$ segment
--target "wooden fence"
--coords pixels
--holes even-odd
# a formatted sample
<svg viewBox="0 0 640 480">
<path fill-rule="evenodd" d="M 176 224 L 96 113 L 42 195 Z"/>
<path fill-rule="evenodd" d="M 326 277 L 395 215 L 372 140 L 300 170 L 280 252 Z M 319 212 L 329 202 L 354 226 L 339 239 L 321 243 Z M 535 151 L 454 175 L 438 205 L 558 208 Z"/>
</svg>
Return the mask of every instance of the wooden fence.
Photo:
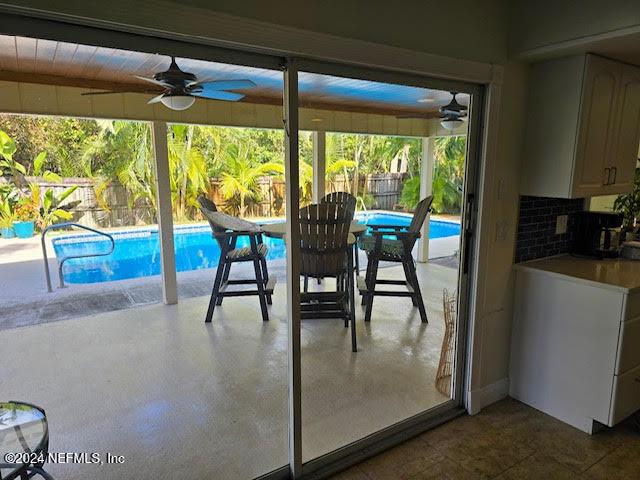
<svg viewBox="0 0 640 480">
<path fill-rule="evenodd" d="M 64 178 L 61 183 L 48 182 L 40 178 L 28 178 L 28 181 L 38 184 L 42 189 L 51 188 L 57 196 L 70 186 L 77 185 L 77 190 L 68 198 L 68 202 L 81 201 L 73 211 L 74 221 L 92 227 L 105 228 L 155 223 L 155 210 L 147 201 L 139 200 L 131 203 L 131 195 L 123 186 L 116 182 L 106 187 L 99 200 L 96 194 L 94 180 L 86 178 Z M 397 208 L 406 174 L 389 174 L 359 175 L 359 192 L 369 196 L 368 208 L 391 210 Z M 247 200 L 246 217 L 274 217 L 284 215 L 285 182 L 282 178 L 266 176 L 258 179 L 258 200 Z M 211 180 L 208 195 L 222 210 L 238 211 L 238 204 L 224 201 L 220 188 L 220 179 L 215 178 Z M 351 179 L 347 182 L 341 174 L 326 183 L 327 192 L 351 190 Z M 104 208 L 105 203 L 109 208 Z"/>
</svg>

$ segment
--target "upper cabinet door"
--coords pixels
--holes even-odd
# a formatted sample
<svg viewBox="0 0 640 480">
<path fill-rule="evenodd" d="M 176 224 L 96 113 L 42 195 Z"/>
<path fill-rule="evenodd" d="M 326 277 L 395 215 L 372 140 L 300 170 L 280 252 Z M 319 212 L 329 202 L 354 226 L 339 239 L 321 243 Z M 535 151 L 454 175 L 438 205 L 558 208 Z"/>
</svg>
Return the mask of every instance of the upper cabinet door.
<svg viewBox="0 0 640 480">
<path fill-rule="evenodd" d="M 622 78 L 622 64 L 594 56 L 588 56 L 583 84 L 582 108 L 577 140 L 574 170 L 573 193 L 574 197 L 599 195 L 603 193 L 604 185 L 611 181 L 610 170 L 610 153 L 613 147 L 612 136 L 615 120 L 617 96 Z"/>
<path fill-rule="evenodd" d="M 622 193 L 631 191 L 633 187 L 635 171 L 638 155 L 638 148 L 640 144 L 640 68 L 624 65 L 617 111 L 617 124 L 615 129 L 614 146 L 612 157 L 610 161 L 613 172 L 612 184 L 608 188 L 611 193 Z"/>
</svg>

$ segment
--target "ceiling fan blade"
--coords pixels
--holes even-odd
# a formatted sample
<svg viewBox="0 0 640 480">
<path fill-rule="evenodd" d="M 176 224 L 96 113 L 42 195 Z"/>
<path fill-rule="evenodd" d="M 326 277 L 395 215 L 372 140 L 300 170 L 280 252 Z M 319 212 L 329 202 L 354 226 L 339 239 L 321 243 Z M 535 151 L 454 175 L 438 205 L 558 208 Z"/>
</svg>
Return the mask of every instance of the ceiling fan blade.
<svg viewBox="0 0 640 480">
<path fill-rule="evenodd" d="M 147 103 L 148 104 L 153 104 L 161 102 L 162 99 L 165 95 L 165 93 L 163 93 L 159 95 L 150 99 Z"/>
<path fill-rule="evenodd" d="M 202 87 L 203 91 L 218 90 L 233 90 L 253 88 L 257 86 L 256 83 L 248 79 L 241 79 L 237 80 L 220 80 L 206 81 L 208 80 L 193 82 L 187 85 L 187 88 L 195 88 Z"/>
<path fill-rule="evenodd" d="M 138 90 L 117 90 L 101 91 L 97 91 L 87 92 L 81 93 L 81 96 L 103 95 L 108 94 L 117 94 L 130 93 L 153 94 L 157 94 L 159 90 L 148 90 L 144 91 Z"/>
<path fill-rule="evenodd" d="M 97 91 L 95 92 L 87 92 L 81 93 L 81 96 L 88 96 L 99 95 L 114 94 L 123 93 L 127 93 L 129 92 L 117 91 Z"/>
<path fill-rule="evenodd" d="M 220 90 L 212 90 L 199 92 L 194 91 L 190 92 L 191 95 L 199 98 L 203 98 L 216 100 L 231 101 L 237 101 L 241 99 L 246 95 L 237 93 Z"/>
<path fill-rule="evenodd" d="M 133 75 L 133 77 L 137 78 L 144 81 L 160 86 L 166 88 L 172 88 L 172 85 L 166 82 L 157 80 L 156 79 L 144 77 L 136 75 Z"/>
</svg>

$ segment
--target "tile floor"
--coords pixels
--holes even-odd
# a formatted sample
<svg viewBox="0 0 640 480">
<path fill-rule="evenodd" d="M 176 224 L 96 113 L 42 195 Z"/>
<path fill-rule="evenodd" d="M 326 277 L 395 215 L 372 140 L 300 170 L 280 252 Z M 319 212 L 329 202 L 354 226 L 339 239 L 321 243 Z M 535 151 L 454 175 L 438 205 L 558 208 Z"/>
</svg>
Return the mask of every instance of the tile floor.
<svg viewBox="0 0 640 480">
<path fill-rule="evenodd" d="M 470 480 L 490 478 L 521 480 L 533 479 L 551 480 L 578 479 L 601 480 L 636 480 L 640 478 L 640 430 L 636 430 L 630 421 L 590 436 L 513 399 L 505 399 L 487 408 L 477 415 L 461 417 L 417 437 L 389 451 L 385 452 L 333 477 L 334 480 L 433 479 Z"/>
</svg>

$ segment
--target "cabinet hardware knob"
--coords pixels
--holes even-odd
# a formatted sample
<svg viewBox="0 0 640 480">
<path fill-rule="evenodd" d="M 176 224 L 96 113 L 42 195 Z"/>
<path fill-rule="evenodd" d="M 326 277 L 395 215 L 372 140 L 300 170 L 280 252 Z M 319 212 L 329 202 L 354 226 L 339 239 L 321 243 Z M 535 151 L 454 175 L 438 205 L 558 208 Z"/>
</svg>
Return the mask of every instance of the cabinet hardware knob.
<svg viewBox="0 0 640 480">
<path fill-rule="evenodd" d="M 613 174 L 613 178 L 611 182 L 611 184 L 615 184 L 616 182 L 617 171 L 617 167 L 611 167 L 611 173 Z"/>
<path fill-rule="evenodd" d="M 603 185 L 609 185 L 611 173 L 611 169 L 607 167 L 607 168 L 604 169 L 604 178 Z"/>
</svg>

